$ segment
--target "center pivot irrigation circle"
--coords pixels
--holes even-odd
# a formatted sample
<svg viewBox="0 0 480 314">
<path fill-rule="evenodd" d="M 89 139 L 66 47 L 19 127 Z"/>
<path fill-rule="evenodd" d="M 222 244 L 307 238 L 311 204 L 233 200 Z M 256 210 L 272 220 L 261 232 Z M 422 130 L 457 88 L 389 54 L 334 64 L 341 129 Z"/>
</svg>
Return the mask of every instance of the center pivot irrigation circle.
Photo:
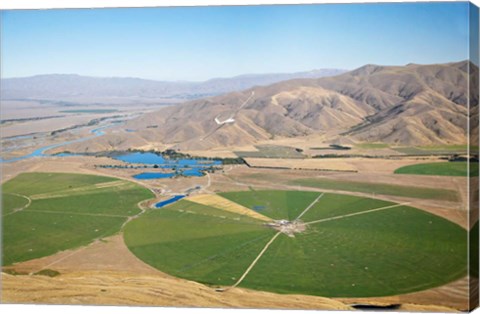
<svg viewBox="0 0 480 314">
<path fill-rule="evenodd" d="M 171 275 L 226 289 L 233 286 L 280 293 L 304 294 L 331 297 L 364 297 L 394 295 L 417 291 L 442 285 L 465 276 L 467 271 L 467 257 L 466 230 L 447 220 L 408 205 L 361 197 L 329 193 L 266 190 L 221 193 L 217 195 L 204 195 L 187 198 L 166 207 L 153 210 L 127 224 L 124 235 L 126 244 L 135 255 L 148 264 Z"/>
</svg>

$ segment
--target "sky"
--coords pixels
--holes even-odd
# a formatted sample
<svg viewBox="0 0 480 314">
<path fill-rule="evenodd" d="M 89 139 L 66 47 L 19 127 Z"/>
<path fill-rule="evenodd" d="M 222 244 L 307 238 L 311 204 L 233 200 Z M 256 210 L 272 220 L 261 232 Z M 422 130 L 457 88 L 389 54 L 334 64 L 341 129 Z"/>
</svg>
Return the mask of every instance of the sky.
<svg viewBox="0 0 480 314">
<path fill-rule="evenodd" d="M 59 73 L 109 77 L 118 76 L 174 81 L 184 80 L 199 81 L 217 77 L 228 77 L 249 73 L 270 73 L 306 71 L 323 68 L 354 69 L 366 64 L 394 65 L 444 63 L 468 59 L 469 17 L 468 2 L 451 3 L 330 4 L 281 6 L 262 6 L 102 9 L 54 10 L 7 10 L 1 12 L 1 78 L 30 76 L 41 74 Z"/>
</svg>

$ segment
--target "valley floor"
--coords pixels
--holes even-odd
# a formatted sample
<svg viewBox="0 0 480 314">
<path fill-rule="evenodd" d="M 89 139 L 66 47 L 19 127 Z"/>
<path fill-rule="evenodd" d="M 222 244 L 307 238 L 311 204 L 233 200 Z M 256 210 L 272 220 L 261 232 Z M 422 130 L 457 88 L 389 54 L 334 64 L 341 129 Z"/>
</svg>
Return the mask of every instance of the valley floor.
<svg viewBox="0 0 480 314">
<path fill-rule="evenodd" d="M 122 235 L 118 234 L 79 249 L 61 252 L 51 256 L 21 263 L 2 269 L 2 302 L 11 303 L 155 305 L 159 306 L 269 308 L 314 309 L 351 309 L 350 304 L 402 304 L 401 311 L 437 311 L 441 312 L 466 310 L 468 306 L 467 277 L 438 288 L 397 296 L 377 298 L 348 298 L 328 299 L 320 297 L 297 295 L 282 295 L 239 288 L 234 288 L 222 293 L 201 284 L 173 277 L 152 268 L 135 257 L 124 244 Z M 202 177 L 158 180 L 134 181 L 152 190 L 161 199 L 200 185 L 196 193 L 201 194 L 254 189 L 275 189 L 296 190 L 300 188 L 298 181 L 312 178 L 381 184 L 389 184 L 455 191 L 459 198 L 449 201 L 426 198 L 412 198 L 395 195 L 373 194 L 377 198 L 401 203 L 407 201 L 416 207 L 443 217 L 465 228 L 467 224 L 466 197 L 467 180 L 463 177 L 444 177 L 440 179 L 427 176 L 394 175 L 393 171 L 398 167 L 412 162 L 384 163 L 374 160 L 350 160 L 358 172 L 332 172 L 324 171 L 250 168 L 245 166 L 225 166 L 224 170 Z M 49 158 L 32 158 L 3 166 L 2 182 L 8 180 L 23 172 L 65 172 L 104 175 L 132 180 L 133 169 L 103 169 L 95 165 L 121 163 L 108 158 L 80 157 L 53 157 Z M 372 197 L 372 193 L 319 188 L 312 186 L 301 186 L 302 190 L 340 193 Z M 31 274 L 42 269 L 52 269 L 61 273 L 57 278 Z M 20 275 L 11 275 L 12 270 Z"/>
</svg>

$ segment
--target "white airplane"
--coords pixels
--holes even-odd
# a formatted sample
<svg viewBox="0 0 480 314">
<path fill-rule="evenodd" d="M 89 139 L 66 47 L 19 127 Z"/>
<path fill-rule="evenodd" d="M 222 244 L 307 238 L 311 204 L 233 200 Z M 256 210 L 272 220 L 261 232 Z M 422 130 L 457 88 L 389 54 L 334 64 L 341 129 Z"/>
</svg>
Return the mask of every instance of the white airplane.
<svg viewBox="0 0 480 314">
<path fill-rule="evenodd" d="M 232 117 L 229 118 L 223 121 L 220 121 L 217 116 L 214 120 L 219 125 L 221 125 L 229 123 L 234 123 L 235 121 L 235 120 L 232 115 Z"/>
<path fill-rule="evenodd" d="M 235 121 L 234 117 L 238 112 L 239 111 L 244 107 L 253 96 L 254 95 L 254 91 L 253 90 L 251 94 L 248 98 L 235 112 L 231 117 L 223 121 L 220 121 L 218 118 L 218 116 L 214 119 L 217 124 L 220 125 L 231 123 L 234 123 Z"/>
<path fill-rule="evenodd" d="M 254 95 L 254 90 L 248 98 L 232 115 L 232 116 L 227 119 L 223 121 L 220 121 L 218 115 L 214 120 L 218 126 L 204 137 L 200 139 L 202 141 L 206 139 L 212 135 L 214 133 L 223 127 L 227 124 L 230 124 L 235 122 L 234 118 L 239 111 L 246 105 L 253 96 Z"/>
</svg>

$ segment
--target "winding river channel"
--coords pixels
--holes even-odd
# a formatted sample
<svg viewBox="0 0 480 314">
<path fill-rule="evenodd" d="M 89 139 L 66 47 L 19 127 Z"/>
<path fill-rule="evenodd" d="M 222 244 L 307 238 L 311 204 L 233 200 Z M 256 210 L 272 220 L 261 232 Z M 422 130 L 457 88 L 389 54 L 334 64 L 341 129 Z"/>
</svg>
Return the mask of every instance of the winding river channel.
<svg viewBox="0 0 480 314">
<path fill-rule="evenodd" d="M 104 130 L 111 127 L 118 125 L 119 124 L 114 123 L 96 128 L 89 132 L 94 135 L 70 141 L 67 141 L 42 147 L 35 150 L 31 153 L 26 155 L 9 159 L 4 159 L 0 157 L 0 163 L 5 163 L 14 162 L 30 158 L 37 157 L 48 157 L 53 155 L 45 153 L 49 150 L 60 147 L 65 146 L 70 144 L 82 142 L 93 138 L 105 135 Z"/>
</svg>

